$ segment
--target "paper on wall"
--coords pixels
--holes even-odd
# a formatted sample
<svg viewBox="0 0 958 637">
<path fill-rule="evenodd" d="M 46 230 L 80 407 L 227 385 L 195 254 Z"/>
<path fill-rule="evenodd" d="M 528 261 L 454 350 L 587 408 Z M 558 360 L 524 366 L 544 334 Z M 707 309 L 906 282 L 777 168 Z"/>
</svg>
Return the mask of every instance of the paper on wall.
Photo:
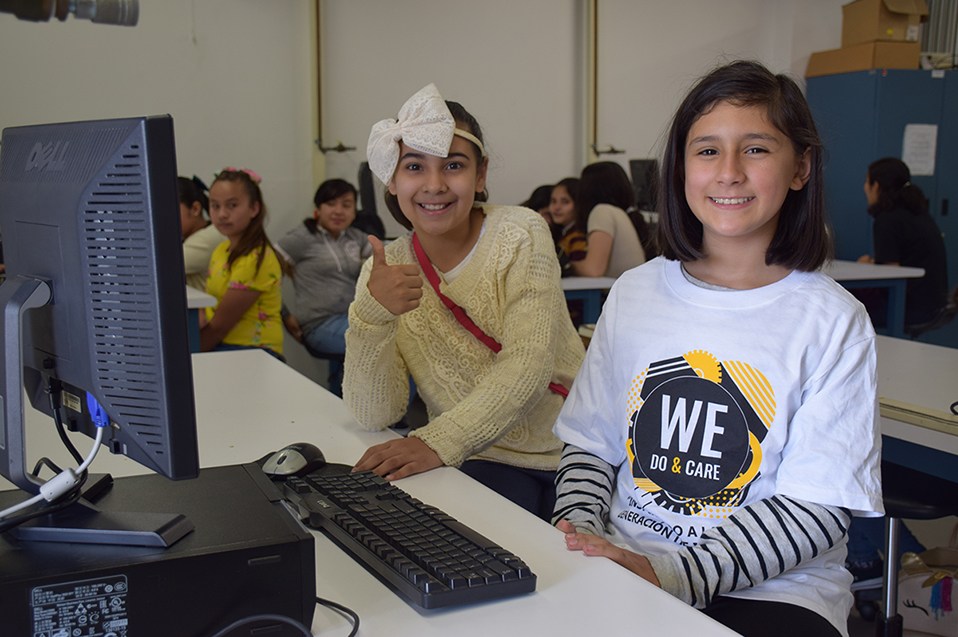
<svg viewBox="0 0 958 637">
<path fill-rule="evenodd" d="M 912 176 L 933 176 L 935 171 L 935 164 L 938 126 L 933 124 L 907 124 L 904 131 L 902 149 L 902 161 L 908 166 Z"/>
</svg>

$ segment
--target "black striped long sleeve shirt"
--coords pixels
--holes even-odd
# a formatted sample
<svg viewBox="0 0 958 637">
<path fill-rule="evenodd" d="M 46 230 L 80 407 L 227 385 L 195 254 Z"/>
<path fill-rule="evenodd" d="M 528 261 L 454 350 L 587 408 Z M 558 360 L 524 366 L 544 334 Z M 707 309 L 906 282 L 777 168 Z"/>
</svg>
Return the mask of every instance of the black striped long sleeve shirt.
<svg viewBox="0 0 958 637">
<path fill-rule="evenodd" d="M 846 535 L 851 513 L 842 508 L 817 504 L 782 495 L 776 495 L 744 507 L 721 524 L 709 529 L 695 546 L 676 547 L 676 551 L 661 556 L 647 556 L 663 589 L 696 608 L 706 608 L 716 596 L 756 585 L 815 557 L 835 546 Z M 572 445 L 566 445 L 557 474 L 557 499 L 553 523 L 565 518 L 581 532 L 603 536 L 611 505 L 616 468 L 599 458 Z"/>
</svg>

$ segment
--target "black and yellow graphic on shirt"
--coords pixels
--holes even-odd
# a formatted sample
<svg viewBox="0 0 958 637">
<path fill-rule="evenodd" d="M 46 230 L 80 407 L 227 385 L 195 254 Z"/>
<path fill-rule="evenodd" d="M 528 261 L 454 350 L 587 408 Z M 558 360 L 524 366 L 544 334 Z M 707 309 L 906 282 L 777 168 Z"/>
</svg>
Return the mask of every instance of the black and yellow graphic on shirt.
<svg viewBox="0 0 958 637">
<path fill-rule="evenodd" d="M 656 362 L 634 380 L 629 396 L 630 431 L 628 450 L 637 489 L 647 492 L 659 505 L 678 513 L 725 518 L 745 498 L 750 484 L 758 475 L 762 455 L 761 444 L 775 415 L 774 392 L 764 375 L 758 370 L 743 362 L 720 362 L 709 352 L 696 350 L 679 357 Z"/>
</svg>

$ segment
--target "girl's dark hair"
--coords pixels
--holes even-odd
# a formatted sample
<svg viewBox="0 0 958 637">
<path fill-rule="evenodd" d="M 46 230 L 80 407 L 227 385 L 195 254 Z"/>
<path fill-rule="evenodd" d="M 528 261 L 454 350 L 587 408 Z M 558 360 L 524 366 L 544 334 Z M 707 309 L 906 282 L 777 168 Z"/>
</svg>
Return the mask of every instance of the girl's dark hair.
<svg viewBox="0 0 958 637">
<path fill-rule="evenodd" d="M 588 216 L 597 204 L 612 204 L 627 212 L 636 230 L 639 239 L 647 255 L 654 253 L 654 237 L 643 216 L 636 210 L 631 210 L 635 205 L 635 194 L 634 187 L 624 169 L 616 162 L 603 161 L 588 165 L 583 169 L 579 187 L 579 195 L 576 201 L 577 220 L 582 224 L 581 229 L 586 232 Z"/>
<path fill-rule="evenodd" d="M 461 104 L 446 99 L 445 103 L 456 123 L 456 127 L 472 134 L 485 146 L 485 143 L 479 123 Z M 406 229 L 412 229 L 412 224 L 404 215 L 399 205 L 397 197 L 391 194 L 387 189 L 384 196 L 385 205 L 396 221 Z M 485 189 L 480 193 L 476 193 L 474 201 L 483 202 L 488 201 L 488 193 Z M 483 161 L 482 151 L 474 143 L 470 142 L 477 156 L 477 166 Z"/>
<path fill-rule="evenodd" d="M 869 213 L 875 216 L 882 212 L 896 208 L 904 208 L 914 215 L 927 213 L 929 203 L 922 190 L 910 182 L 911 175 L 908 166 L 898 158 L 886 157 L 873 162 L 868 168 L 867 174 L 868 182 L 879 184 L 879 201 L 869 207 Z"/>
<path fill-rule="evenodd" d="M 625 211 L 634 205 L 635 201 L 634 189 L 629 178 L 622 167 L 616 162 L 603 161 L 587 165 L 583 168 L 579 185 L 579 193 L 576 199 L 578 216 L 586 218 L 595 206 L 602 203 L 614 205 Z"/>
<path fill-rule="evenodd" d="M 354 201 L 357 196 L 357 190 L 353 185 L 342 179 L 335 178 L 324 181 L 318 188 L 314 197 L 314 204 L 317 209 L 324 203 L 331 201 L 349 193 L 353 193 Z M 308 218 L 304 220 L 303 225 L 313 234 L 318 233 L 318 221 L 314 218 Z"/>
<path fill-rule="evenodd" d="M 549 206 L 553 187 L 552 185 L 543 185 L 536 188 L 527 200 L 518 205 L 529 208 L 538 212 L 540 210 Z"/>
<path fill-rule="evenodd" d="M 685 151 L 689 132 L 694 123 L 718 104 L 724 102 L 741 107 L 764 106 L 770 123 L 790 139 L 796 156 L 809 152 L 811 168 L 809 180 L 800 191 L 789 190 L 781 209 L 776 232 L 766 252 L 766 263 L 804 271 L 816 271 L 832 254 L 832 243 L 825 216 L 823 177 L 823 148 L 808 105 L 797 84 L 785 75 L 774 75 L 759 62 L 737 61 L 713 70 L 696 84 L 679 107 L 673 119 L 666 143 L 660 185 L 659 248 L 667 258 L 686 262 L 705 258 L 702 248 L 703 228 L 690 209 L 685 194 Z"/>
<path fill-rule="evenodd" d="M 178 186 L 179 202 L 191 208 L 193 203 L 198 201 L 201 205 L 202 211 L 209 213 L 209 200 L 207 195 L 208 189 L 203 181 L 194 175 L 191 179 L 182 176 L 178 177 Z"/>
<path fill-rule="evenodd" d="M 227 265 L 229 269 L 237 259 L 250 253 L 259 248 L 260 252 L 256 266 L 257 273 L 267 252 L 267 247 L 274 251 L 284 274 L 290 274 L 291 270 L 279 252 L 274 249 L 265 232 L 264 224 L 267 211 L 259 185 L 245 172 L 241 170 L 224 170 L 216 175 L 213 185 L 221 181 L 232 182 L 241 184 L 250 199 L 250 205 L 259 203 L 260 211 L 250 222 L 236 246 L 230 253 L 227 260 Z"/>
</svg>

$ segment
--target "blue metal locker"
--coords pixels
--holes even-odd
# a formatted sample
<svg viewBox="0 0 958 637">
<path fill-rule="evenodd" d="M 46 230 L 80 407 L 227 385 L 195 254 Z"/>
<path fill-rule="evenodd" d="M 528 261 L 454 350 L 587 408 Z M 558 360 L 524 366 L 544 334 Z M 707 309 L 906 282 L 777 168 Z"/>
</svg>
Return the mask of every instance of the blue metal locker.
<svg viewBox="0 0 958 637">
<path fill-rule="evenodd" d="M 825 184 L 827 201 L 836 236 L 836 254 L 839 259 L 854 260 L 863 254 L 872 254 L 871 218 L 867 214 L 867 205 L 863 190 L 867 167 L 873 161 L 885 156 L 901 157 L 903 136 L 907 124 L 941 124 L 945 78 L 933 78 L 931 71 L 887 70 L 870 70 L 859 72 L 812 78 L 807 79 L 807 96 L 827 152 Z M 930 200 L 935 201 L 938 169 L 934 177 L 914 177 L 913 182 L 921 188 Z M 938 148 L 941 154 L 943 140 L 939 139 Z"/>
<path fill-rule="evenodd" d="M 932 124 L 938 126 L 935 172 L 932 176 L 914 176 L 911 181 L 922 189 L 930 201 L 930 212 L 945 236 L 949 267 L 949 286 L 954 287 L 958 281 L 958 135 L 958 71 L 887 70 L 878 69 L 807 79 L 807 97 L 826 149 L 825 184 L 827 205 L 835 234 L 837 259 L 854 260 L 864 254 L 872 254 L 872 224 L 863 190 L 867 167 L 874 160 L 888 156 L 902 158 L 905 127 L 909 124 Z M 939 333 L 932 332 L 923 340 L 958 347 L 958 321 Z"/>
</svg>

